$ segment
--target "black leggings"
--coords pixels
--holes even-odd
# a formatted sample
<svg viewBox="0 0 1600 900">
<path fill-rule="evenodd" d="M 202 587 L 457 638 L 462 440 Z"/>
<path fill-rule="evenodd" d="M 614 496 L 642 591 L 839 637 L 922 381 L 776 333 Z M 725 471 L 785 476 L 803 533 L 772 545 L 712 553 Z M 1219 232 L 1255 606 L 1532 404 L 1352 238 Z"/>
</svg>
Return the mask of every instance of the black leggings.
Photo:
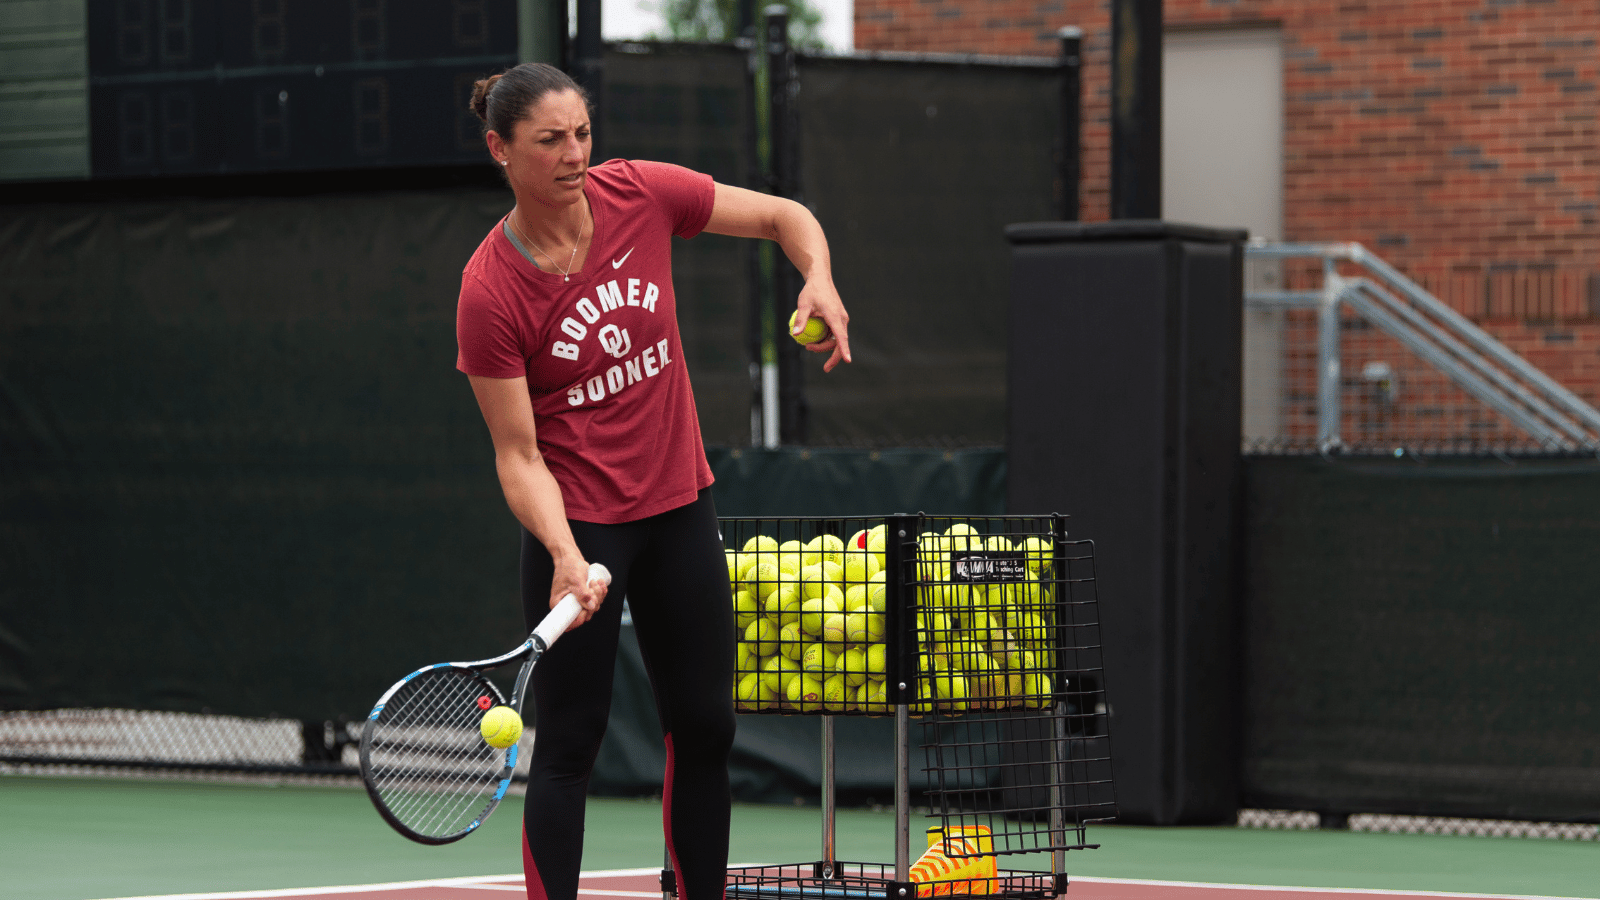
<svg viewBox="0 0 1600 900">
<path fill-rule="evenodd" d="M 590 776 L 607 725 L 623 599 L 627 599 L 664 734 L 667 760 L 663 795 L 664 832 L 682 900 L 721 900 L 726 873 L 730 808 L 728 758 L 735 730 L 732 694 L 734 619 L 726 563 L 709 488 L 691 504 L 636 522 L 608 525 L 571 521 L 572 532 L 587 561 L 605 564 L 614 579 L 601 609 L 589 622 L 563 636 L 536 665 L 531 686 L 536 731 L 525 810 L 524 868 L 529 900 L 575 900 L 581 863 L 586 795 Z M 521 577 L 524 611 L 530 630 L 547 613 L 554 563 L 543 545 L 523 529 Z"/>
</svg>

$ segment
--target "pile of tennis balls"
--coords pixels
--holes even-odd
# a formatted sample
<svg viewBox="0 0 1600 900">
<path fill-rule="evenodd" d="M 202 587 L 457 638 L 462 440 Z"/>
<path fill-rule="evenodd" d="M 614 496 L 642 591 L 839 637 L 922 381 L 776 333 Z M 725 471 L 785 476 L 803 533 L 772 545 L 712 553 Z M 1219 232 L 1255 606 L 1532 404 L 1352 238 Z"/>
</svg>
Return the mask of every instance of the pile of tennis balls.
<svg viewBox="0 0 1600 900">
<path fill-rule="evenodd" d="M 726 550 L 738 634 L 734 696 L 737 709 L 891 714 L 886 681 L 886 588 L 884 527 L 880 525 L 844 540 L 831 534 L 782 542 L 768 535 L 752 536 L 739 550 Z M 924 533 L 918 540 L 917 624 L 920 654 L 917 713 L 1047 706 L 1051 691 L 1051 600 L 1047 582 L 1051 557 L 1049 542 L 1033 536 L 1016 545 L 1001 535 L 984 538 L 964 522 L 942 534 Z M 970 584 L 950 582 L 951 553 L 968 548 L 1026 553 L 1028 580 L 1010 584 Z"/>
<path fill-rule="evenodd" d="M 1016 543 L 1004 534 L 985 537 L 969 524 L 956 523 L 943 533 L 924 532 L 918 538 L 917 621 L 919 651 L 919 686 L 913 712 L 1044 708 L 1050 704 L 1053 684 L 1049 673 L 1055 669 L 1051 577 L 1053 550 L 1049 540 L 1031 535 Z M 964 551 L 1021 552 L 1027 575 L 1021 582 L 974 584 L 953 581 L 950 574 L 954 555 Z"/>
<path fill-rule="evenodd" d="M 821 534 L 806 542 L 792 540 L 781 543 L 766 534 L 753 537 L 739 551 L 727 550 L 737 627 L 735 702 L 739 710 L 788 709 L 803 712 L 842 711 L 890 712 L 886 683 L 886 594 L 883 526 L 856 533 L 848 542 L 832 534 Z"/>
</svg>

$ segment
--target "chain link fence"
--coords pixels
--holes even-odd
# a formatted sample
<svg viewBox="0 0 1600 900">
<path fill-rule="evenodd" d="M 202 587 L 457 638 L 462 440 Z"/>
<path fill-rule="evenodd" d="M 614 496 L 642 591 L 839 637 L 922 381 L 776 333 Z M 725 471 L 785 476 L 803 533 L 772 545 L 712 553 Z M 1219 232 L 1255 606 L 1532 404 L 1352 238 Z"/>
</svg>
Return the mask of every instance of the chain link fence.
<svg viewBox="0 0 1600 900">
<path fill-rule="evenodd" d="M 1239 811 L 1238 827 L 1272 830 L 1315 830 L 1325 828 L 1343 828 L 1353 832 L 1549 839 L 1587 841 L 1600 840 L 1600 825 L 1589 823 L 1566 823 L 1386 814 L 1353 814 L 1346 817 L 1307 811 L 1247 809 Z"/>
<path fill-rule="evenodd" d="M 234 782 L 272 782 L 357 786 L 356 727 L 316 722 L 324 747 L 335 747 L 334 759 L 307 759 L 306 724 L 293 720 L 109 709 L 60 709 L 50 711 L 0 711 L 0 775 L 115 776 Z M 1341 816 L 1302 810 L 1242 809 L 1238 813 L 1237 827 L 1272 830 L 1314 830 L 1339 827 L 1353 832 L 1589 841 L 1600 841 L 1600 824 L 1549 822 L 1366 813 Z M 523 752 L 512 794 L 524 792 L 528 754 Z"/>
</svg>

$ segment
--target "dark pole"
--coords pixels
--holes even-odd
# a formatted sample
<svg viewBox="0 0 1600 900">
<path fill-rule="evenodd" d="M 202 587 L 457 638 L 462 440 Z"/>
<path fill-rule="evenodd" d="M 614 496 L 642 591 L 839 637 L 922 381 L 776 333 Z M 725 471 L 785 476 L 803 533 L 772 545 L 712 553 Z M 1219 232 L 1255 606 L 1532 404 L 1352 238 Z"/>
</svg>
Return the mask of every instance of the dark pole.
<svg viewBox="0 0 1600 900">
<path fill-rule="evenodd" d="M 1060 217 L 1062 221 L 1077 221 L 1080 216 L 1081 129 L 1081 53 L 1082 29 L 1075 26 L 1067 26 L 1058 32 L 1061 43 L 1062 90 L 1061 107 L 1062 129 L 1062 152 L 1059 175 L 1061 180 Z"/>
<path fill-rule="evenodd" d="M 755 0 L 737 0 L 737 31 L 736 38 L 755 39 L 756 21 L 755 14 L 756 4 Z"/>
<path fill-rule="evenodd" d="M 601 25 L 601 0 L 577 0 L 577 23 L 573 63 L 570 73 L 588 94 L 593 108 L 592 121 L 595 126 L 592 131 L 593 141 L 591 160 L 596 164 L 606 159 L 603 146 L 604 137 L 603 48 Z M 553 0 L 559 4 L 563 0 Z"/>
<path fill-rule="evenodd" d="M 770 106 L 770 155 L 775 195 L 800 201 L 796 134 L 797 124 L 793 100 L 795 84 L 794 55 L 788 37 L 788 9 L 780 4 L 765 8 L 765 26 Z M 802 350 L 786 333 L 791 306 L 799 291 L 798 274 L 783 254 L 776 254 L 774 321 L 786 336 L 776 338 L 778 357 L 779 435 L 782 444 L 804 444 L 807 437 L 807 407 L 804 396 Z"/>
<path fill-rule="evenodd" d="M 765 421 L 764 384 L 765 343 L 767 338 L 765 281 L 761 270 L 762 241 L 744 241 L 748 291 L 747 318 L 747 341 L 751 390 L 750 421 L 750 442 L 753 447 L 776 443 L 777 434 L 768 434 Z M 755 0 L 738 0 L 738 32 L 735 42 L 747 52 L 746 87 L 749 104 L 744 138 L 747 173 L 744 185 L 749 189 L 765 193 L 768 186 L 759 148 L 761 127 L 759 109 L 763 102 L 760 92 L 761 47 L 757 39 Z"/>
<path fill-rule="evenodd" d="M 1112 60 L 1111 161 L 1110 210 L 1112 219 L 1161 219 L 1162 16 L 1162 0 L 1112 0 Z"/>
</svg>

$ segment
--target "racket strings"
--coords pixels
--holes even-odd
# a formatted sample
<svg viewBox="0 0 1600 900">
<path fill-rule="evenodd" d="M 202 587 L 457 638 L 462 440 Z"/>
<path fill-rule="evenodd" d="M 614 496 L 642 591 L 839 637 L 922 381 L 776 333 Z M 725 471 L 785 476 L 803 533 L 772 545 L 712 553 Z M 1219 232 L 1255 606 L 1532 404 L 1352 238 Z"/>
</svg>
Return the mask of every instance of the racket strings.
<svg viewBox="0 0 1600 900">
<path fill-rule="evenodd" d="M 459 833 L 493 805 L 506 752 L 486 745 L 478 728 L 484 711 L 478 700 L 485 696 L 498 703 L 498 696 L 482 678 L 466 670 L 444 667 L 420 674 L 390 698 L 374 724 L 371 759 L 371 781 L 391 815 L 421 836 L 442 837 Z"/>
</svg>

